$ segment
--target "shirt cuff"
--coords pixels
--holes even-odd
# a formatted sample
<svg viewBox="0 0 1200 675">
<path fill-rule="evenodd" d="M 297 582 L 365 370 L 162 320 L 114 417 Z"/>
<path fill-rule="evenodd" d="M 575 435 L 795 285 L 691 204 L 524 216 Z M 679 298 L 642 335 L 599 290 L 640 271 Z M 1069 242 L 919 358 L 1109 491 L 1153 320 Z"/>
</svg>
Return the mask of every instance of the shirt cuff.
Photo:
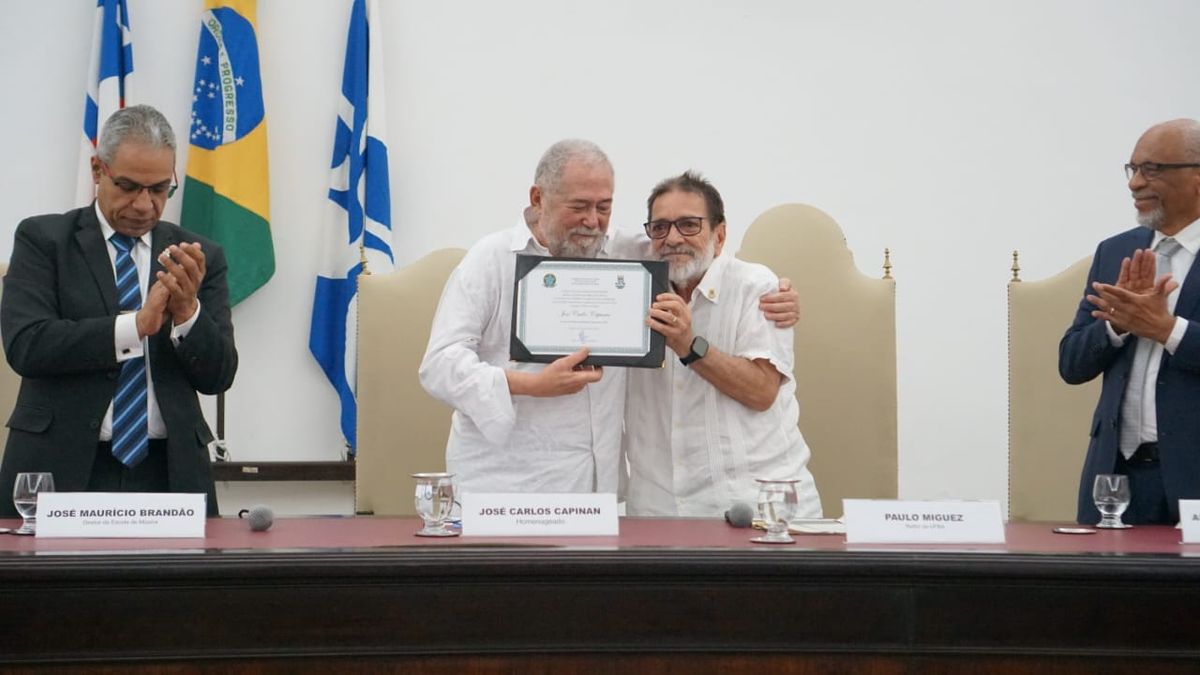
<svg viewBox="0 0 1200 675">
<path fill-rule="evenodd" d="M 175 325 L 172 328 L 170 337 L 173 345 L 176 346 L 185 338 L 194 325 L 201 310 L 200 302 L 197 299 L 197 306 L 196 310 L 190 318 L 181 324 Z"/>
<path fill-rule="evenodd" d="M 1181 317 L 1175 317 L 1175 324 L 1169 337 L 1164 346 L 1168 353 L 1174 355 L 1180 344 L 1187 330 L 1189 324 L 1188 320 Z"/>
<path fill-rule="evenodd" d="M 1122 347 L 1125 343 L 1126 339 L 1129 334 L 1128 332 L 1120 334 L 1116 333 L 1110 322 L 1105 321 L 1106 330 L 1111 346 L 1116 347 Z"/>
<path fill-rule="evenodd" d="M 117 315 L 114 327 L 114 345 L 117 363 L 144 356 L 143 343 L 139 336 L 136 321 L 136 312 L 128 312 Z"/>
</svg>

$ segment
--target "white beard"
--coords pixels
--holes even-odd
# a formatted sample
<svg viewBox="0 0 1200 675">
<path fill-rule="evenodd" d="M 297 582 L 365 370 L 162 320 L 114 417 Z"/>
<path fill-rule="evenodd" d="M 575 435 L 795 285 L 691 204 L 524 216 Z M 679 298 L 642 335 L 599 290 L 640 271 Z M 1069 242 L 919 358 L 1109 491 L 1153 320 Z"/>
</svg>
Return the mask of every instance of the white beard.
<svg viewBox="0 0 1200 675">
<path fill-rule="evenodd" d="M 672 283 L 678 286 L 685 286 L 700 279 L 712 263 L 715 257 L 715 249 L 716 239 L 712 236 L 698 258 L 695 250 L 685 245 L 671 248 L 661 249 L 658 253 L 660 260 L 665 260 L 668 253 L 678 253 L 690 256 L 688 260 L 681 263 L 669 261 L 669 278 Z"/>
<path fill-rule="evenodd" d="M 603 234 L 594 237 L 586 244 L 578 244 L 570 239 L 572 233 L 579 231 L 594 231 L 598 233 L 599 229 L 576 227 L 566 232 L 560 240 L 547 232 L 547 248 L 554 257 L 566 257 L 595 258 L 603 246 L 605 238 Z"/>
<path fill-rule="evenodd" d="M 1163 226 L 1165 221 L 1165 214 L 1162 208 L 1160 207 L 1148 213 L 1137 212 L 1136 220 L 1140 226 L 1156 231 L 1160 230 Z"/>
</svg>

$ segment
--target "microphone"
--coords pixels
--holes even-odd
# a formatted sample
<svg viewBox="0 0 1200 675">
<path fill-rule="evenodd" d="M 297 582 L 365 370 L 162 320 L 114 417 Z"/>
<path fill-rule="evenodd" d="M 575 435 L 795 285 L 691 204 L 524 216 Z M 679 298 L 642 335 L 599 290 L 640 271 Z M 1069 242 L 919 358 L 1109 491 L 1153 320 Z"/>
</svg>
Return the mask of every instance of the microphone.
<svg viewBox="0 0 1200 675">
<path fill-rule="evenodd" d="M 736 528 L 746 528 L 751 527 L 755 513 L 753 508 L 748 504 L 741 502 L 735 502 L 730 509 L 726 511 L 724 516 L 727 523 Z"/>
<path fill-rule="evenodd" d="M 273 510 L 268 506 L 260 504 L 252 506 L 248 509 L 243 509 L 238 512 L 238 517 L 247 519 L 251 531 L 258 532 L 266 531 L 272 526 L 274 517 Z"/>
</svg>

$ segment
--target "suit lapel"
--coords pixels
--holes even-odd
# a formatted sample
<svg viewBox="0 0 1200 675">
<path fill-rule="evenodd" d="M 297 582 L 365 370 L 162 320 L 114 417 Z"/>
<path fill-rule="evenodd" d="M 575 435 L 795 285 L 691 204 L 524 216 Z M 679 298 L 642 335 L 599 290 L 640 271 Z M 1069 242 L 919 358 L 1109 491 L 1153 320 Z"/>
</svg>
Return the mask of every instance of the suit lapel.
<svg viewBox="0 0 1200 675">
<path fill-rule="evenodd" d="M 1196 304 L 1200 299 L 1200 272 L 1196 271 L 1200 268 L 1200 255 L 1197 255 L 1184 279 L 1176 305 L 1174 315 L 1190 319 L 1196 316 Z"/>
<path fill-rule="evenodd" d="M 95 214 L 95 207 L 93 206 L 82 209 L 75 237 L 80 248 L 87 267 L 104 301 L 106 313 L 117 314 L 118 306 L 114 273 L 106 242 L 103 237 L 99 221 Z"/>
</svg>

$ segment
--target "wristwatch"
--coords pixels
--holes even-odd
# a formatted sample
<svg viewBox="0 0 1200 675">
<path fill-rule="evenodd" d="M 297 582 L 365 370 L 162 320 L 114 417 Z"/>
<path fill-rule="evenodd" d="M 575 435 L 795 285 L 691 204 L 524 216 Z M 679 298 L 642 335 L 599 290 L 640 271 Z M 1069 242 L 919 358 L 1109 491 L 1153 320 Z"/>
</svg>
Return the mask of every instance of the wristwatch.
<svg viewBox="0 0 1200 675">
<path fill-rule="evenodd" d="M 690 364 L 703 358 L 707 353 L 709 346 L 705 338 L 696 335 L 691 344 L 689 353 L 685 356 L 680 358 L 681 365 L 689 366 Z"/>
</svg>

